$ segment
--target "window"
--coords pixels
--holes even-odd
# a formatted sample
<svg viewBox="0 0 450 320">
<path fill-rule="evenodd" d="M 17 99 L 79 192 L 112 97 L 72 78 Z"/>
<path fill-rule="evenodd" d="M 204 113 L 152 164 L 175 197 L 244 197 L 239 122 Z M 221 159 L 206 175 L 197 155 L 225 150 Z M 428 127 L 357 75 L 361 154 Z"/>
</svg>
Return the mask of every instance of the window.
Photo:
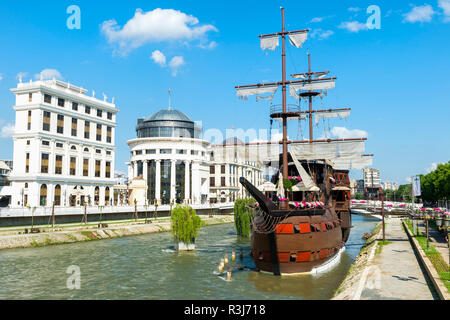
<svg viewBox="0 0 450 320">
<path fill-rule="evenodd" d="M 172 150 L 170 149 L 161 149 L 160 152 L 160 154 L 172 154 Z"/>
<path fill-rule="evenodd" d="M 44 111 L 43 114 L 43 130 L 46 131 L 50 131 L 50 120 L 51 114 L 50 112 Z"/>
<path fill-rule="evenodd" d="M 84 133 L 84 137 L 85 139 L 89 139 L 90 137 L 90 123 L 89 121 L 85 121 Z"/>
<path fill-rule="evenodd" d="M 29 95 L 28 102 L 32 102 L 32 93 L 29 93 Z"/>
<path fill-rule="evenodd" d="M 96 160 L 95 163 L 95 177 L 100 177 L 101 163 L 101 161 L 100 160 Z"/>
<path fill-rule="evenodd" d="M 44 94 L 44 102 L 50 104 L 51 104 L 51 99 L 52 97 L 50 95 L 46 94 Z"/>
<path fill-rule="evenodd" d="M 47 202 L 47 187 L 45 184 L 41 186 L 40 191 L 40 205 L 42 206 L 46 206 Z"/>
<path fill-rule="evenodd" d="M 74 137 L 78 136 L 77 135 L 77 130 L 78 120 L 76 118 L 72 118 L 72 122 L 71 135 Z"/>
<path fill-rule="evenodd" d="M 42 140 L 42 145 L 45 146 L 49 146 L 50 144 L 50 142 L 45 140 Z"/>
<path fill-rule="evenodd" d="M 88 177 L 89 175 L 89 159 L 83 159 L 83 176 Z"/>
<path fill-rule="evenodd" d="M 84 148 L 84 152 L 89 152 L 89 149 L 88 148 Z"/>
<path fill-rule="evenodd" d="M 54 203 L 52 203 L 56 206 L 60 206 L 61 204 L 61 187 L 60 185 L 56 185 L 54 191 Z"/>
<path fill-rule="evenodd" d="M 102 152 L 101 149 L 96 149 L 96 153 L 99 154 L 103 153 Z"/>
<path fill-rule="evenodd" d="M 215 166 L 210 166 L 210 174 L 215 174 Z"/>
<path fill-rule="evenodd" d="M 58 106 L 60 107 L 64 107 L 65 105 L 65 100 L 61 98 L 58 98 Z"/>
<path fill-rule="evenodd" d="M 49 155 L 49 154 L 42 153 L 41 156 L 41 173 L 48 173 Z"/>
<path fill-rule="evenodd" d="M 107 143 L 111 143 L 112 141 L 112 129 L 111 127 L 107 127 Z"/>
<path fill-rule="evenodd" d="M 63 134 L 64 132 L 64 116 L 62 115 L 58 115 L 57 118 L 57 133 L 59 134 Z"/>
<path fill-rule="evenodd" d="M 191 155 L 198 155 L 199 153 L 199 151 L 193 150 L 191 150 Z"/>
<path fill-rule="evenodd" d="M 76 146 L 71 146 L 71 150 L 77 151 L 75 150 L 77 150 Z"/>
<path fill-rule="evenodd" d="M 27 140 L 27 143 L 25 144 L 30 145 L 30 140 Z"/>
<path fill-rule="evenodd" d="M 214 187 L 215 185 L 215 178 L 214 177 L 210 177 L 210 187 Z"/>
<path fill-rule="evenodd" d="M 221 186 L 223 187 L 227 186 L 226 185 L 225 177 L 221 177 Z"/>
<path fill-rule="evenodd" d="M 28 111 L 28 119 L 27 130 L 31 130 L 31 119 L 32 111 Z"/>
<path fill-rule="evenodd" d="M 56 155 L 55 160 L 55 174 L 60 175 L 62 174 L 62 168 L 63 156 L 59 155 Z"/>
<path fill-rule="evenodd" d="M 89 106 L 85 106 L 85 112 L 86 114 L 90 114 L 91 110 L 91 107 Z"/>
<path fill-rule="evenodd" d="M 177 154 L 187 154 L 187 150 L 177 150 Z"/>
<path fill-rule="evenodd" d="M 70 160 L 70 174 L 71 176 L 75 176 L 76 174 L 76 157 L 71 157 Z"/>
<path fill-rule="evenodd" d="M 135 153 L 135 155 L 142 155 L 142 150 L 136 150 Z"/>
<path fill-rule="evenodd" d="M 78 111 L 78 103 L 74 102 L 72 102 L 72 110 L 74 111 Z"/>
<path fill-rule="evenodd" d="M 100 117 L 101 119 L 102 115 L 102 110 L 98 109 L 97 110 L 97 117 Z"/>
<path fill-rule="evenodd" d="M 64 147 L 63 143 L 56 143 L 56 148 L 63 148 Z"/>
<path fill-rule="evenodd" d="M 107 178 L 111 178 L 111 162 L 106 162 L 105 173 L 105 177 Z"/>
<path fill-rule="evenodd" d="M 221 174 L 225 174 L 225 165 L 222 165 L 221 168 Z"/>
<path fill-rule="evenodd" d="M 30 157 L 30 153 L 26 153 L 26 162 L 25 173 L 29 173 L 29 167 Z"/>
<path fill-rule="evenodd" d="M 112 154 L 111 151 L 106 151 L 106 155 L 111 155 Z"/>
<path fill-rule="evenodd" d="M 111 112 L 107 112 L 107 118 L 108 120 L 112 120 L 112 113 Z"/>
<path fill-rule="evenodd" d="M 156 154 L 156 149 L 148 149 L 147 151 L 146 149 L 146 154 Z"/>
<path fill-rule="evenodd" d="M 97 129 L 96 132 L 96 139 L 97 141 L 101 141 L 102 139 L 102 126 L 101 124 L 97 124 L 96 129 Z"/>
</svg>

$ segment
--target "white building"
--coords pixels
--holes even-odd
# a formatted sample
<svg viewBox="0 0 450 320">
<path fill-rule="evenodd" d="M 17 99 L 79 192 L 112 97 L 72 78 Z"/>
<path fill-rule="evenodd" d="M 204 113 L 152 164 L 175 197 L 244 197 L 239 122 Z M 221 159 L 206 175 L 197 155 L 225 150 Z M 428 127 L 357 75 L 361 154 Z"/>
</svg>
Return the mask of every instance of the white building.
<svg viewBox="0 0 450 320">
<path fill-rule="evenodd" d="M 178 203 L 193 204 L 200 204 L 208 202 L 209 188 L 209 167 L 208 150 L 210 143 L 201 139 L 201 129 L 183 113 L 177 110 L 169 108 L 161 110 L 146 119 L 138 119 L 137 132 L 137 138 L 127 141 L 131 154 L 131 160 L 128 164 L 128 171 L 129 183 L 133 184 L 133 180 L 141 177 L 146 181 L 147 189 L 147 199 L 138 199 L 138 204 L 144 204 L 146 200 L 151 204 L 155 203 L 162 204 Z"/>
<path fill-rule="evenodd" d="M 13 192 L 11 207 L 17 207 L 29 205 L 33 207 L 44 206 L 73 206 L 86 204 L 93 205 L 110 205 L 113 193 L 115 160 L 115 134 L 117 109 L 114 103 L 107 102 L 106 95 L 103 101 L 87 95 L 87 90 L 61 81 L 54 80 L 42 81 L 25 83 L 19 82 L 18 87 L 10 90 L 16 95 L 16 103 L 14 107 L 16 114 L 14 141 L 14 167 L 10 176 Z"/>
<path fill-rule="evenodd" d="M 245 198 L 249 197 L 247 190 L 240 184 L 239 180 L 242 176 L 255 186 L 260 186 L 263 182 L 262 164 L 261 163 L 240 157 L 238 152 L 234 157 L 222 156 L 227 153 L 224 149 L 234 146 L 238 147 L 244 143 L 236 138 L 229 138 L 223 142 L 223 145 L 215 145 L 211 146 L 210 167 L 210 198 L 212 203 L 225 202 L 233 202 L 240 198 Z"/>
<path fill-rule="evenodd" d="M 367 188 L 376 188 L 381 187 L 381 185 L 380 170 L 376 169 L 366 168 L 367 169 L 363 169 L 364 179 L 364 187 Z"/>
</svg>

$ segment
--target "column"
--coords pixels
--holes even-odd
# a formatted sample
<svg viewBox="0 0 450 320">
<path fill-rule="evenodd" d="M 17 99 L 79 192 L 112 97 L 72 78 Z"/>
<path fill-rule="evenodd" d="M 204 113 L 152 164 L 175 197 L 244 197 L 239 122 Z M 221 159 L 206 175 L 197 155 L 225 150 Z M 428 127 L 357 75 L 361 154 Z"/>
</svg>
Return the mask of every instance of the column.
<svg viewBox="0 0 450 320">
<path fill-rule="evenodd" d="M 133 178 L 133 171 L 132 164 L 130 161 L 128 164 L 127 162 L 128 170 L 128 178 L 130 182 Z"/>
<path fill-rule="evenodd" d="M 200 167 L 200 163 L 196 161 L 193 161 L 192 164 L 192 203 L 195 204 L 199 204 L 201 201 L 201 188 Z"/>
<path fill-rule="evenodd" d="M 190 196 L 190 161 L 185 161 L 185 203 L 189 204 Z"/>
<path fill-rule="evenodd" d="M 148 160 L 144 160 L 146 161 L 143 161 L 143 178 L 147 183 L 148 177 Z"/>
<path fill-rule="evenodd" d="M 171 201 L 175 202 L 176 196 L 176 160 L 171 160 L 171 180 L 170 197 Z"/>
<path fill-rule="evenodd" d="M 157 201 L 157 203 L 160 203 L 161 199 L 161 160 L 156 160 L 155 186 L 155 198 Z"/>
<path fill-rule="evenodd" d="M 134 161 L 132 162 L 133 164 L 133 176 L 135 179 L 138 175 L 138 161 Z"/>
</svg>

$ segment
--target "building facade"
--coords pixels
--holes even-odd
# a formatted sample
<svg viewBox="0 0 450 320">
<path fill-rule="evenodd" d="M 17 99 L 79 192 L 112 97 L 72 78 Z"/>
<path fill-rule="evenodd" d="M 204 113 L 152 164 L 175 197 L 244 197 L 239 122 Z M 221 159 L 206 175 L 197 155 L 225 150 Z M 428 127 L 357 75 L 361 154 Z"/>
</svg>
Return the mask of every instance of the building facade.
<svg viewBox="0 0 450 320">
<path fill-rule="evenodd" d="M 381 187 L 380 170 L 376 169 L 366 168 L 367 169 L 363 169 L 364 179 L 364 188 L 377 188 Z"/>
<path fill-rule="evenodd" d="M 147 199 L 140 198 L 136 199 L 138 204 L 151 204 L 156 203 L 166 205 L 171 203 L 188 204 L 203 204 L 208 201 L 209 189 L 209 167 L 208 150 L 210 143 L 201 139 L 201 129 L 181 111 L 169 108 L 161 110 L 146 119 L 138 119 L 136 131 L 138 137 L 127 142 L 130 148 L 131 160 L 128 164 L 128 176 L 131 187 L 134 180 L 144 179 L 147 186 Z"/>
<path fill-rule="evenodd" d="M 248 191 L 239 183 L 240 177 L 244 177 L 255 186 L 260 186 L 263 182 L 263 175 L 261 163 L 240 157 L 237 152 L 235 157 L 215 157 L 218 155 L 222 155 L 227 152 L 222 149 L 229 147 L 242 145 L 244 143 L 236 138 L 231 138 L 224 141 L 222 145 L 212 145 L 210 153 L 210 203 L 229 202 L 233 202 L 240 198 L 245 198 L 249 197 Z"/>
<path fill-rule="evenodd" d="M 117 109 L 113 101 L 100 100 L 86 94 L 87 90 L 55 79 L 46 81 L 41 80 L 27 83 L 20 82 L 17 87 L 11 90 L 16 96 L 15 112 L 16 116 L 14 139 L 14 167 L 10 177 L 13 192 L 11 207 L 29 206 L 34 207 L 93 205 L 111 205 L 113 193 L 115 160 L 115 134 Z"/>
</svg>

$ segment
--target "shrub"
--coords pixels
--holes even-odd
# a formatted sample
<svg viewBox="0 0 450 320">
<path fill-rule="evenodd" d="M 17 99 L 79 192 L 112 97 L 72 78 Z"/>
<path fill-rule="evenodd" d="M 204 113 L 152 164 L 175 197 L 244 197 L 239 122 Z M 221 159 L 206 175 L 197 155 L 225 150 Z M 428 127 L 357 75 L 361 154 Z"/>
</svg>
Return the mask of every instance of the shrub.
<svg viewBox="0 0 450 320">
<path fill-rule="evenodd" d="M 180 242 L 189 243 L 197 237 L 200 229 L 204 224 L 193 208 L 188 206 L 182 206 L 178 205 L 171 211 L 171 231 L 174 236 L 176 241 Z"/>
<path fill-rule="evenodd" d="M 248 207 L 254 205 L 256 201 L 253 199 L 238 199 L 234 205 L 234 217 L 237 234 L 242 237 L 246 238 L 250 238 L 251 226 L 252 220 L 254 216 L 254 210 Z"/>
</svg>

